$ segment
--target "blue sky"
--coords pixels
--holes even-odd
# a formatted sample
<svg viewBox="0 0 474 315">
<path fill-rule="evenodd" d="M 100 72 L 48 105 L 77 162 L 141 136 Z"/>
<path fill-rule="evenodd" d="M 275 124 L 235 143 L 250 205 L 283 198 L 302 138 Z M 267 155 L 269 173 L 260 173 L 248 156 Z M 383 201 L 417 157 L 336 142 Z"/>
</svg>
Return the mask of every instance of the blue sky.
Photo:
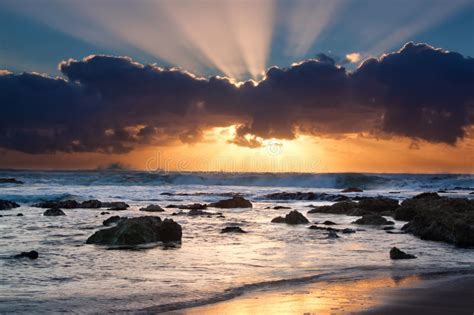
<svg viewBox="0 0 474 315">
<path fill-rule="evenodd" d="M 79 59 L 91 54 L 126 55 L 142 63 L 156 63 L 163 66 L 178 66 L 200 75 L 233 74 L 244 80 L 252 75 L 244 70 L 223 72 L 229 62 L 225 55 L 234 49 L 226 47 L 225 39 L 233 37 L 232 31 L 226 32 L 228 25 L 217 9 L 219 1 L 181 1 L 182 8 L 174 8 L 170 1 L 153 1 L 158 3 L 156 14 L 144 17 L 151 1 L 128 1 L 120 0 L 115 2 L 107 1 L 80 1 L 30 0 L 5 0 L 0 3 L 0 69 L 7 69 L 14 72 L 33 71 L 58 75 L 57 64 L 70 58 Z M 265 5 L 254 9 L 251 2 L 240 1 L 246 8 L 240 8 L 239 19 L 235 29 L 240 29 L 249 24 L 259 33 L 253 40 L 243 40 L 243 44 L 251 56 L 254 50 L 266 58 L 253 67 L 261 68 L 274 65 L 285 66 L 324 53 L 342 61 L 346 54 L 357 52 L 364 58 L 399 49 L 407 41 L 424 42 L 469 56 L 474 56 L 474 1 L 405 0 L 387 1 L 361 0 L 308 1 L 268 0 Z M 194 69 L 188 69 L 194 54 L 203 56 Z M 147 37 L 152 38 L 169 34 L 157 42 L 149 45 Z M 236 10 L 237 1 L 222 1 L 227 3 L 232 10 Z M 221 25 L 223 31 L 217 35 L 212 32 L 216 25 Z M 186 33 L 186 41 L 179 37 L 183 29 Z M 190 38 L 194 41 L 193 45 L 183 47 Z M 193 20 L 194 16 L 200 16 L 190 26 L 188 21 Z M 267 41 L 268 48 L 262 48 L 262 41 Z M 181 58 L 176 54 L 186 49 Z M 143 25 L 142 18 L 146 18 L 147 25 Z M 133 29 L 133 34 L 128 34 L 127 29 Z M 265 33 L 257 31 L 268 28 Z"/>
</svg>

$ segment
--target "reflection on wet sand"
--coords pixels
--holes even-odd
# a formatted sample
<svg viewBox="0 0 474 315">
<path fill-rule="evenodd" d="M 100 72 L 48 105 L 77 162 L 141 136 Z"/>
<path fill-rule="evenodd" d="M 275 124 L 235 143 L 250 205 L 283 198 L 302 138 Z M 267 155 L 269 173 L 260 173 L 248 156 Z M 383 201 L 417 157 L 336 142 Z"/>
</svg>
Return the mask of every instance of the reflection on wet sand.
<svg viewBox="0 0 474 315">
<path fill-rule="evenodd" d="M 263 290 L 250 293 L 237 298 L 214 304 L 172 312 L 168 314 L 184 314 L 188 315 L 201 314 L 215 315 L 230 314 L 236 315 L 255 314 L 339 314 L 363 310 L 378 305 L 383 302 L 378 293 L 382 290 L 413 285 L 421 281 L 420 276 L 412 276 L 401 278 L 385 277 L 336 282 L 320 282 L 295 288 L 287 288 L 276 291 Z"/>
</svg>

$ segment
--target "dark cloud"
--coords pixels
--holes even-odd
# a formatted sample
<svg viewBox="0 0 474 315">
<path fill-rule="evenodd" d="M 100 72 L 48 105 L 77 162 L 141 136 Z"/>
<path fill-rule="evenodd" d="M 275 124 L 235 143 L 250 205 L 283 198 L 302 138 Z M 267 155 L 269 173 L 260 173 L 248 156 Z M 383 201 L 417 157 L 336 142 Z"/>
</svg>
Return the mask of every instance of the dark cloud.
<svg viewBox="0 0 474 315">
<path fill-rule="evenodd" d="M 212 77 L 204 80 L 182 70 L 161 68 L 154 65 L 142 65 L 127 57 L 91 56 L 80 61 L 72 60 L 60 63 L 60 69 L 66 79 L 48 77 L 32 73 L 14 74 L 0 70 L 0 101 L 2 105 L 0 120 L 0 147 L 29 153 L 66 152 L 87 152 L 126 153 L 141 145 L 161 145 L 176 141 L 191 143 L 203 141 L 203 130 L 211 127 L 237 125 L 236 138 L 230 143 L 251 147 L 260 147 L 264 138 L 293 139 L 299 134 L 336 136 L 352 132 L 359 132 L 410 137 L 415 141 L 423 140 L 453 144 L 465 136 L 465 128 L 474 123 L 474 61 L 459 54 L 436 49 L 424 44 L 408 43 L 400 51 L 364 61 L 356 71 L 350 72 L 325 55 L 284 68 L 273 67 L 267 70 L 265 78 L 257 83 L 249 81 L 236 86 L 228 78 Z"/>
</svg>

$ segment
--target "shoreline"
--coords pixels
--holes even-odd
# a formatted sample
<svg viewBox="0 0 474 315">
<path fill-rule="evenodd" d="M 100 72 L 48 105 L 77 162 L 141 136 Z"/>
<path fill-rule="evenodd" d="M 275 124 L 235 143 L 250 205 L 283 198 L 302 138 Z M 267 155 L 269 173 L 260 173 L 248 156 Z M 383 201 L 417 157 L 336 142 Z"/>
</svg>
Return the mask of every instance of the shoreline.
<svg viewBox="0 0 474 315">
<path fill-rule="evenodd" d="M 328 281 L 324 280 L 306 284 L 284 286 L 280 288 L 266 288 L 247 292 L 227 300 L 175 310 L 158 312 L 160 314 L 174 315 L 219 314 L 357 314 L 365 315 L 378 314 L 419 314 L 424 311 L 433 314 L 472 314 L 474 310 L 474 274 L 470 273 L 466 274 L 456 272 L 437 274 L 416 274 L 401 276 L 381 275 L 360 279 Z"/>
</svg>

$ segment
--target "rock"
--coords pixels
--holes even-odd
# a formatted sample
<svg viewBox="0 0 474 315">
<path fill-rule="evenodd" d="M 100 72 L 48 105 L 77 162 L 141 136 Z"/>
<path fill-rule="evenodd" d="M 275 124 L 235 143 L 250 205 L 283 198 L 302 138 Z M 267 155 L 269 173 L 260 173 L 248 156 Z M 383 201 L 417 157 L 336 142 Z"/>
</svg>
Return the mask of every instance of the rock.
<svg viewBox="0 0 474 315">
<path fill-rule="evenodd" d="M 285 220 L 285 218 L 281 216 L 280 216 L 273 218 L 271 221 L 271 223 L 286 223 Z"/>
<path fill-rule="evenodd" d="M 470 195 L 474 195 L 474 191 L 469 193 Z"/>
<path fill-rule="evenodd" d="M 188 216 L 192 216 L 207 215 L 216 215 L 213 213 L 209 212 L 198 209 L 191 209 L 187 214 Z"/>
<path fill-rule="evenodd" d="M 195 204 L 185 205 L 180 205 L 176 207 L 180 209 L 198 210 L 202 210 L 207 209 L 207 205 L 206 204 L 194 203 Z"/>
<path fill-rule="evenodd" d="M 87 239 L 86 243 L 91 244 L 117 246 L 131 246 L 150 243 L 154 243 L 159 241 L 164 242 L 181 241 L 182 233 L 182 229 L 180 225 L 171 219 L 166 219 L 162 221 L 159 217 L 153 216 L 142 216 L 144 217 L 131 218 L 122 220 L 115 226 L 110 228 L 97 231 L 92 236 Z"/>
<path fill-rule="evenodd" d="M 347 214 L 356 209 L 357 209 L 357 203 L 350 201 L 342 201 L 329 206 L 320 206 L 310 210 L 306 213 L 321 213 L 340 214 Z"/>
<path fill-rule="evenodd" d="M 109 211 L 119 211 L 126 210 L 129 206 L 127 203 L 123 202 L 105 202 L 101 204 L 103 207 L 107 207 Z"/>
<path fill-rule="evenodd" d="M 101 215 L 106 215 L 110 214 L 110 212 L 104 211 L 99 214 Z"/>
<path fill-rule="evenodd" d="M 88 201 L 84 201 L 78 206 L 81 208 L 101 208 L 103 203 L 98 200 L 86 200 Z"/>
<path fill-rule="evenodd" d="M 337 224 L 331 221 L 327 220 L 322 223 L 324 225 L 335 225 Z"/>
<path fill-rule="evenodd" d="M 340 232 L 341 230 L 329 227 L 323 227 L 315 225 L 313 225 L 308 228 L 312 230 L 316 230 L 331 231 Z"/>
<path fill-rule="evenodd" d="M 43 216 L 62 216 L 66 214 L 61 210 L 62 209 L 57 208 L 53 208 L 46 210 L 43 214 Z"/>
<path fill-rule="evenodd" d="M 394 230 L 396 228 L 393 226 L 389 226 L 381 228 L 386 231 Z"/>
<path fill-rule="evenodd" d="M 430 192 L 426 192 L 419 194 L 413 197 L 412 199 L 438 199 L 442 197 L 437 194 L 438 193 Z"/>
<path fill-rule="evenodd" d="M 18 213 L 17 216 L 25 216 L 21 213 Z"/>
<path fill-rule="evenodd" d="M 221 230 L 221 233 L 248 233 L 239 227 L 235 226 L 228 226 Z"/>
<path fill-rule="evenodd" d="M 397 231 L 388 230 L 384 231 L 388 234 L 406 234 L 406 232 L 401 231 Z"/>
<path fill-rule="evenodd" d="M 342 230 L 342 233 L 345 234 L 349 234 L 356 233 L 356 231 L 352 229 L 348 228 L 346 228 Z"/>
<path fill-rule="evenodd" d="M 158 205 L 152 204 L 145 207 L 139 209 L 140 211 L 149 212 L 164 212 L 165 210 Z"/>
<path fill-rule="evenodd" d="M 67 200 L 63 201 L 48 201 L 42 202 L 35 204 L 32 205 L 32 207 L 47 208 L 54 208 L 71 209 L 78 208 L 81 206 L 80 205 L 77 201 L 73 200 Z"/>
<path fill-rule="evenodd" d="M 14 258 L 28 258 L 33 259 L 33 260 L 38 258 L 39 256 L 38 252 L 33 250 L 34 251 L 25 252 L 21 252 L 21 253 L 14 256 Z"/>
<path fill-rule="evenodd" d="M 24 182 L 17 180 L 13 178 L 0 178 L 0 184 L 24 184 Z"/>
<path fill-rule="evenodd" d="M 350 199 L 346 196 L 342 195 L 332 195 L 324 193 L 306 192 L 280 192 L 264 195 L 263 198 L 273 200 L 309 200 L 330 201 L 340 201 Z"/>
<path fill-rule="evenodd" d="M 272 208 L 276 210 L 285 209 L 291 209 L 291 207 L 283 206 L 276 206 Z"/>
<path fill-rule="evenodd" d="M 208 206 L 219 208 L 252 208 L 252 203 L 244 198 L 240 196 L 235 196 L 231 199 L 221 200 L 217 202 L 213 203 L 212 203 Z"/>
<path fill-rule="evenodd" d="M 0 210 L 8 210 L 19 207 L 21 206 L 15 202 L 6 200 L 1 200 L 0 198 Z"/>
<path fill-rule="evenodd" d="M 339 237 L 335 231 L 330 230 L 327 236 L 329 239 L 334 239 L 339 238 Z"/>
<path fill-rule="evenodd" d="M 284 223 L 292 225 L 302 224 L 306 224 L 310 222 L 309 221 L 306 217 L 296 210 L 293 210 L 286 215 L 285 218 L 279 217 L 275 218 L 270 222 L 275 223 Z"/>
<path fill-rule="evenodd" d="M 103 225 L 106 226 L 112 225 L 115 224 L 124 219 L 127 219 L 127 217 L 123 217 L 123 218 L 119 216 L 112 216 L 103 221 Z"/>
<path fill-rule="evenodd" d="M 415 259 L 416 257 L 416 256 L 409 254 L 406 253 L 400 250 L 396 247 L 393 247 L 390 251 L 390 259 L 396 260 L 399 259 Z"/>
<path fill-rule="evenodd" d="M 363 192 L 363 190 L 359 188 L 355 187 L 351 187 L 347 188 L 341 191 L 341 192 L 346 193 L 359 192 Z"/>
<path fill-rule="evenodd" d="M 365 215 L 361 218 L 353 222 L 354 224 L 367 225 L 392 225 L 395 223 L 393 222 L 388 220 L 381 216 L 373 214 L 369 214 L 371 215 Z"/>
</svg>

